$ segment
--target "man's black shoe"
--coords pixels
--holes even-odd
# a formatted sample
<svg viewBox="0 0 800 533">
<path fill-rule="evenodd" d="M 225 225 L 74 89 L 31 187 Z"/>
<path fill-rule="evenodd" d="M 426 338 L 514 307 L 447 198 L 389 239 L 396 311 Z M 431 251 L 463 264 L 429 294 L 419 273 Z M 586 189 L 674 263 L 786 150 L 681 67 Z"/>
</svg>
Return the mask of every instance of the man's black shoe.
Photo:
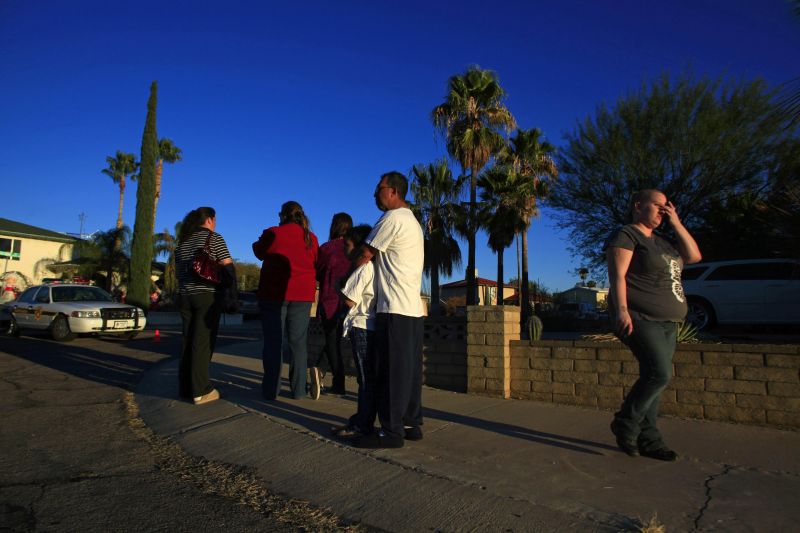
<svg viewBox="0 0 800 533">
<path fill-rule="evenodd" d="M 668 448 L 664 447 L 659 449 L 653 450 L 639 450 L 639 454 L 642 456 L 654 459 L 663 461 L 672 462 L 676 461 L 679 457 L 677 453 L 672 450 Z"/>
<path fill-rule="evenodd" d="M 610 428 L 616 439 L 616 442 L 621 451 L 631 457 L 637 457 L 641 454 L 636 443 L 625 438 L 620 435 L 617 431 L 615 421 L 611 423 Z"/>
<path fill-rule="evenodd" d="M 343 396 L 347 395 L 346 390 L 343 386 L 339 387 L 335 387 L 327 388 L 323 391 L 327 394 L 330 394 Z"/>
<path fill-rule="evenodd" d="M 353 442 L 353 446 L 357 448 L 373 449 L 392 448 L 402 448 L 404 444 L 404 439 L 396 437 L 391 437 L 387 435 L 382 431 L 378 431 L 359 437 Z"/>
<path fill-rule="evenodd" d="M 411 427 L 406 425 L 404 433 L 405 435 L 405 440 L 414 441 L 418 441 L 423 439 L 423 434 L 419 426 L 415 426 Z"/>
</svg>

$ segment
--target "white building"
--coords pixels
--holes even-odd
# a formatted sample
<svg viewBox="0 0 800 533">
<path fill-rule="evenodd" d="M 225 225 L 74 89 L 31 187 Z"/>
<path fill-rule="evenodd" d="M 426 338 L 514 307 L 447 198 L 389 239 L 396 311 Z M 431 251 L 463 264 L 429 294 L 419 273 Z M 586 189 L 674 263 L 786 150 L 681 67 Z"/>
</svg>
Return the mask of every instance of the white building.
<svg viewBox="0 0 800 533">
<path fill-rule="evenodd" d="M 43 278 L 52 277 L 56 274 L 47 269 L 47 265 L 55 262 L 72 260 L 73 256 L 73 246 L 79 240 L 69 235 L 6 219 L 0 217 L 0 277 L 4 281 L 2 289 L 9 285 L 20 291 L 32 284 L 40 283 Z"/>
</svg>

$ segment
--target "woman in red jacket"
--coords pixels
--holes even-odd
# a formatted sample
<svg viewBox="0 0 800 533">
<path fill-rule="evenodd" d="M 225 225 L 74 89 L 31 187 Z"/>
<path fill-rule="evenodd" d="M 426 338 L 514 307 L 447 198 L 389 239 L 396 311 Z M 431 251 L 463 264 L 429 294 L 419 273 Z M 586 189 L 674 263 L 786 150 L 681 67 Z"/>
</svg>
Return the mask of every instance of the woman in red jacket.
<svg viewBox="0 0 800 533">
<path fill-rule="evenodd" d="M 262 322 L 264 342 L 262 357 L 264 373 L 262 381 L 262 395 L 269 400 L 275 400 L 280 390 L 280 378 L 284 339 L 287 343 L 290 356 L 290 388 L 293 399 L 305 398 L 307 363 L 307 331 L 316 288 L 316 264 L 318 252 L 318 239 L 309 229 L 309 221 L 299 203 L 290 201 L 283 204 L 279 215 L 280 225 L 265 230 L 257 242 L 253 243 L 253 250 L 257 258 L 263 262 L 261 269 L 258 296 Z"/>
</svg>

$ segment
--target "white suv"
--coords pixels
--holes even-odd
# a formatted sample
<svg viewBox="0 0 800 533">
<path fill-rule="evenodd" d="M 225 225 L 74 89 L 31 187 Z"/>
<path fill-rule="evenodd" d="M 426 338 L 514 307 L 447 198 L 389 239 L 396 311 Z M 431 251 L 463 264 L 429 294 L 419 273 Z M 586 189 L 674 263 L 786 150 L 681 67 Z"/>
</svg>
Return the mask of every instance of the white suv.
<svg viewBox="0 0 800 533">
<path fill-rule="evenodd" d="M 717 324 L 800 324 L 800 259 L 746 259 L 692 264 L 683 270 L 682 281 L 689 308 L 687 319 L 701 330 Z"/>
</svg>

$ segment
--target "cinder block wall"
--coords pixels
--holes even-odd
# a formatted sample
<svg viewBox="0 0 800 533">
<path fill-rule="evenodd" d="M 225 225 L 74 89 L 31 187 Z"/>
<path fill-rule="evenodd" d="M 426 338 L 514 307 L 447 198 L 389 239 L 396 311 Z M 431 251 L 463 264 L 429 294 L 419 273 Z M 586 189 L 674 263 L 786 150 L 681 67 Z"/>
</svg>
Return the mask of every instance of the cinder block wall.
<svg viewBox="0 0 800 533">
<path fill-rule="evenodd" d="M 438 388 L 506 398 L 517 398 L 616 410 L 638 376 L 638 364 L 628 349 L 618 342 L 553 341 L 520 341 L 519 308 L 512 306 L 469 306 L 466 317 L 426 318 L 424 348 L 424 384 Z M 676 416 L 800 429 L 800 345 L 696 344 L 680 344 L 674 358 L 674 378 L 662 397 L 661 412 Z M 309 334 L 309 349 L 321 350 L 323 344 L 321 326 L 312 318 Z M 352 374 L 353 369 L 349 343 L 344 342 L 343 349 Z"/>
<path fill-rule="evenodd" d="M 685 417 L 795 428 L 800 428 L 800 348 L 794 345 L 695 344 L 680 344 L 674 356 L 674 378 L 662 396 L 661 413 Z M 511 341 L 511 396 L 567 404 L 616 409 L 638 376 L 638 364 L 628 349 L 618 342 L 544 341 Z"/>
<path fill-rule="evenodd" d="M 465 356 L 467 349 L 467 324 L 466 317 L 426 317 L 424 331 L 423 366 L 423 383 L 429 386 L 459 392 L 467 392 L 467 361 Z"/>
<path fill-rule="evenodd" d="M 519 308 L 507 306 L 467 306 L 467 366 L 468 392 L 509 398 L 511 393 L 510 350 L 509 342 L 520 339 Z"/>
</svg>

